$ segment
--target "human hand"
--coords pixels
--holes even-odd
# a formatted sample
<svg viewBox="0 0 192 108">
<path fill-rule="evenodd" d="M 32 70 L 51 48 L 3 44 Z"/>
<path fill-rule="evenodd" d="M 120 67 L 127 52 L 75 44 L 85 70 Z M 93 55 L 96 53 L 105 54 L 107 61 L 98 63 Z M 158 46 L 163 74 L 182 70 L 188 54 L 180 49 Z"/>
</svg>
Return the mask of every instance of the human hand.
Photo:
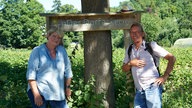
<svg viewBox="0 0 192 108">
<path fill-rule="evenodd" d="M 43 101 L 41 96 L 38 92 L 38 94 L 35 94 L 34 97 L 34 101 L 37 106 L 41 106 L 43 103 Z"/>
<path fill-rule="evenodd" d="M 167 75 L 164 75 L 156 79 L 155 83 L 159 85 L 164 84 L 166 81 L 168 77 Z"/>
<path fill-rule="evenodd" d="M 130 63 L 131 65 L 139 68 L 144 67 L 146 63 L 144 62 L 146 61 L 142 60 L 136 58 L 130 61 Z"/>
<path fill-rule="evenodd" d="M 123 64 L 122 68 L 123 72 L 127 72 L 130 71 L 131 67 L 130 63 L 126 63 L 128 64 Z"/>
<path fill-rule="evenodd" d="M 67 100 L 70 101 L 71 97 L 71 89 L 70 88 L 66 88 L 65 92 Z"/>
</svg>

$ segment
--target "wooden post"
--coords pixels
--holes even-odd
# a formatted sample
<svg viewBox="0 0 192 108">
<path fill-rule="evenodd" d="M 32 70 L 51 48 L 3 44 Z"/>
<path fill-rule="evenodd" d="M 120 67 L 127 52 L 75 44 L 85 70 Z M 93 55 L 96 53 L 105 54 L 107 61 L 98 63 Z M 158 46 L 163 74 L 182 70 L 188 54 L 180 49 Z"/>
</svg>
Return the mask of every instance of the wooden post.
<svg viewBox="0 0 192 108">
<path fill-rule="evenodd" d="M 111 31 L 109 30 L 103 30 L 99 31 L 85 31 L 84 34 L 84 50 L 85 70 L 85 79 L 86 83 L 90 78 L 90 75 L 94 75 L 96 80 L 96 85 L 95 92 L 98 93 L 104 93 L 104 96 L 107 98 L 102 100 L 105 108 L 114 108 L 115 106 L 115 102 L 114 85 L 113 81 L 112 64 L 112 50 Z M 82 2 L 82 12 L 85 13 L 93 13 L 91 12 L 98 13 L 104 13 L 109 12 L 109 1 L 107 0 L 81 0 Z M 96 106 L 99 107 L 99 106 L 100 105 Z"/>
<path fill-rule="evenodd" d="M 129 29 L 124 29 L 124 47 L 125 49 L 132 43 L 131 38 L 129 33 Z"/>
<path fill-rule="evenodd" d="M 125 49 L 130 43 L 130 38 L 128 30 L 129 32 L 130 25 L 134 22 L 139 22 L 140 20 L 141 15 L 142 11 L 131 11 L 133 12 L 117 13 L 95 13 L 73 14 L 65 14 L 61 13 L 57 14 L 49 13 L 43 13 L 39 15 L 44 16 L 46 16 L 46 25 L 47 31 L 50 27 L 54 26 L 58 26 L 61 31 L 90 31 L 88 32 L 84 32 L 84 49 L 85 71 L 85 75 L 86 74 L 85 78 L 86 82 L 89 78 L 91 74 L 95 75 L 96 77 L 96 93 L 100 93 L 104 92 L 106 95 L 107 100 L 103 100 L 104 103 L 106 108 L 114 108 L 115 106 L 113 81 L 112 64 L 112 51 L 111 34 L 110 30 L 123 29 L 124 29 L 124 33 Z"/>
</svg>

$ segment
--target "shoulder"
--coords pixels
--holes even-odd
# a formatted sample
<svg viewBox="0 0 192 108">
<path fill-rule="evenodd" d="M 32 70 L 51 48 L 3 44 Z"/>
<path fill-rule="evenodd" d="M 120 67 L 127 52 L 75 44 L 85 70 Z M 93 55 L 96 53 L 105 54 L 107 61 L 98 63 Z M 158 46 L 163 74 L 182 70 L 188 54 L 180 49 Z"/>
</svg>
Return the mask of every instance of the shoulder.
<svg viewBox="0 0 192 108">
<path fill-rule="evenodd" d="M 41 44 L 40 46 L 37 46 L 33 48 L 32 52 L 36 52 L 41 48 Z"/>
<path fill-rule="evenodd" d="M 153 42 L 155 41 L 151 42 L 151 46 L 156 56 L 157 54 L 159 57 L 163 57 L 167 55 L 169 52 L 163 48 L 163 47 L 159 45 L 155 42 Z"/>
<path fill-rule="evenodd" d="M 152 41 L 148 43 L 150 44 L 150 46 L 154 49 L 155 48 L 162 47 L 156 43 L 158 42 Z"/>
<path fill-rule="evenodd" d="M 126 49 L 127 50 L 128 50 L 132 49 L 133 43 L 132 43 L 128 45 Z"/>
<path fill-rule="evenodd" d="M 43 44 L 40 45 L 33 48 L 33 51 L 38 51 L 46 48 L 43 48 L 46 46 Z"/>
<path fill-rule="evenodd" d="M 150 42 L 149 42 L 151 46 L 154 46 L 158 44 L 156 43 L 158 42 L 152 41 Z"/>
<path fill-rule="evenodd" d="M 133 44 L 129 44 L 126 49 L 125 51 L 127 55 L 128 54 L 129 57 L 132 51 L 132 48 Z"/>
<path fill-rule="evenodd" d="M 67 52 L 64 46 L 60 45 L 58 47 L 57 45 L 57 49 L 60 53 L 61 52 L 67 53 Z"/>
<path fill-rule="evenodd" d="M 158 52 L 162 50 L 163 49 L 165 49 L 156 43 L 158 42 L 152 41 L 150 42 L 148 42 L 148 47 L 150 47 L 153 51 Z"/>
<path fill-rule="evenodd" d="M 35 54 L 44 49 L 45 49 L 43 44 L 40 45 L 35 47 L 34 47 L 31 53 L 31 54 Z"/>
<path fill-rule="evenodd" d="M 60 45 L 56 47 L 58 48 L 57 49 L 62 51 L 67 50 L 63 47 L 65 46 Z"/>
</svg>

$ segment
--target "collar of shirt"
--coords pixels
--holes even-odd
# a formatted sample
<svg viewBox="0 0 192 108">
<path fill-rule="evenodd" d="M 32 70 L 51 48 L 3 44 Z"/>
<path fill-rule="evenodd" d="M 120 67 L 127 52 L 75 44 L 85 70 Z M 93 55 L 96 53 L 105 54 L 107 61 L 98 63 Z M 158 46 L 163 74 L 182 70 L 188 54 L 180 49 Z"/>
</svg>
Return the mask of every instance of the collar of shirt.
<svg viewBox="0 0 192 108">
<path fill-rule="evenodd" d="M 43 47 L 45 47 L 45 48 L 48 52 L 49 50 L 46 45 L 46 42 L 45 44 L 44 42 Z M 58 45 L 55 49 L 56 53 L 58 49 Z"/>
<path fill-rule="evenodd" d="M 141 45 L 140 46 L 138 50 L 141 49 L 145 49 L 146 48 L 145 43 L 147 43 L 143 40 Z M 136 47 L 133 43 L 133 47 L 135 51 L 136 49 Z"/>
<path fill-rule="evenodd" d="M 54 61 L 54 60 L 58 59 L 57 55 L 58 51 L 58 47 L 60 46 L 58 46 L 55 48 L 56 58 L 52 58 L 49 50 L 46 45 L 47 44 L 43 44 L 44 49 L 45 47 L 46 52 L 48 55 L 50 59 Z"/>
</svg>

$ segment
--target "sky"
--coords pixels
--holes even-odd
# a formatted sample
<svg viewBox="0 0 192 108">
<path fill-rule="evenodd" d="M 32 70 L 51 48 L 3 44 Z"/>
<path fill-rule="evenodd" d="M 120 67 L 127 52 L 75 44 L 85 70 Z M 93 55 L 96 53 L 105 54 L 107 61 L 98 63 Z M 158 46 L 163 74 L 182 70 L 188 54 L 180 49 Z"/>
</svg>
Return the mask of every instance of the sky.
<svg viewBox="0 0 192 108">
<path fill-rule="evenodd" d="M 62 5 L 67 4 L 71 4 L 72 5 L 79 10 L 81 10 L 81 0 L 61 0 Z M 46 9 L 44 10 L 52 10 L 53 0 L 36 0 L 39 1 L 42 5 L 43 3 L 44 8 Z M 110 4 L 110 7 L 119 6 L 119 2 L 126 1 L 128 0 L 109 0 Z"/>
</svg>

